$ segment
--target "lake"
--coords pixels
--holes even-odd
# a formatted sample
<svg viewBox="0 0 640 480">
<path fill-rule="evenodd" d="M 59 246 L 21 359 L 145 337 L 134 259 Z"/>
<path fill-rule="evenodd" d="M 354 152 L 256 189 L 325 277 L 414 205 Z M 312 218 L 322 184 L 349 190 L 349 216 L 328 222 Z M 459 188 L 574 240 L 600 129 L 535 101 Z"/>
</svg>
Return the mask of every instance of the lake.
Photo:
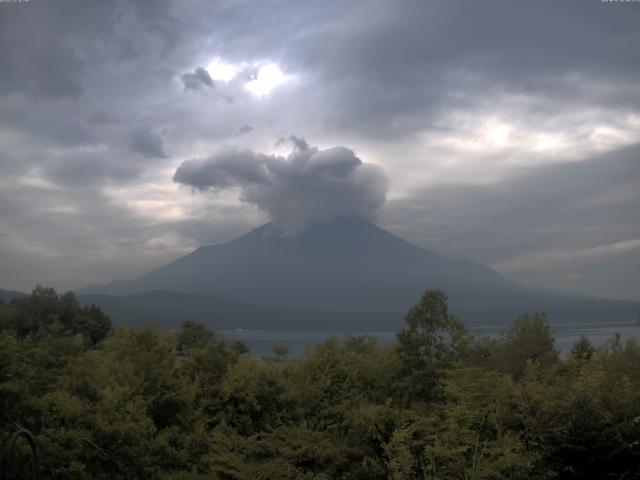
<svg viewBox="0 0 640 480">
<path fill-rule="evenodd" d="M 395 339 L 396 331 L 371 332 L 301 331 L 261 330 L 224 330 L 219 332 L 224 338 L 231 341 L 238 340 L 245 342 L 251 349 L 251 354 L 258 356 L 274 356 L 271 349 L 275 345 L 283 345 L 289 348 L 289 357 L 299 356 L 312 346 L 322 343 L 332 336 L 336 336 L 342 339 L 348 336 L 367 335 L 376 337 L 381 345 L 387 345 Z M 568 353 L 574 343 L 583 335 L 589 339 L 593 345 L 598 347 L 603 345 L 618 332 L 623 342 L 632 337 L 638 338 L 640 334 L 640 326 L 635 322 L 620 323 L 559 324 L 550 324 L 554 333 L 556 348 L 564 354 Z M 507 326 L 474 327 L 470 330 L 481 336 L 494 337 L 500 334 Z"/>
</svg>

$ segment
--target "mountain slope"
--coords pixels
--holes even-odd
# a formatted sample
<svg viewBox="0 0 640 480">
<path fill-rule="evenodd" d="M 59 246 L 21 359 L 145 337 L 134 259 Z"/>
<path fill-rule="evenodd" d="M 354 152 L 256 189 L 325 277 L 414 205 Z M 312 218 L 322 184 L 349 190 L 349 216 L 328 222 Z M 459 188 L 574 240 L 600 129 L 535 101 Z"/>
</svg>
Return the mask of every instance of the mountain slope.
<svg viewBox="0 0 640 480">
<path fill-rule="evenodd" d="M 424 288 L 441 288 L 449 292 L 483 289 L 516 290 L 518 286 L 486 267 L 467 261 L 451 260 L 429 252 L 405 241 L 367 222 L 357 219 L 338 219 L 329 224 L 313 226 L 297 237 L 283 237 L 274 232 L 271 225 L 265 225 L 236 240 L 221 245 L 201 247 L 190 254 L 130 282 L 118 282 L 102 287 L 89 287 L 81 293 L 129 294 L 153 290 L 168 290 L 203 295 L 212 295 L 249 303 L 282 307 L 368 310 L 374 308 L 390 309 L 405 308 L 412 303 Z"/>
<path fill-rule="evenodd" d="M 186 319 L 196 319 L 217 329 L 253 329 L 262 328 L 264 321 L 268 322 L 271 328 L 293 328 L 302 316 L 299 311 L 251 305 L 213 297 L 169 291 L 149 291 L 141 293 L 117 296 L 97 294 L 78 295 L 79 302 L 84 305 L 94 304 L 99 306 L 112 318 L 114 325 L 129 325 L 138 327 L 151 323 L 159 327 L 174 328 Z M 308 311 L 303 315 L 309 315 Z"/>
<path fill-rule="evenodd" d="M 468 261 L 448 259 L 411 244 L 363 220 L 352 218 L 339 218 L 330 223 L 312 226 L 299 236 L 282 237 L 269 223 L 235 240 L 221 245 L 205 246 L 167 265 L 131 281 L 118 281 L 107 285 L 86 287 L 78 293 L 132 297 L 127 300 L 102 299 L 102 304 L 136 305 L 139 312 L 143 298 L 135 296 L 145 292 L 162 292 L 174 299 L 175 313 L 194 311 L 194 318 L 210 318 L 206 305 L 215 297 L 217 302 L 225 301 L 224 314 L 239 326 L 305 328 L 341 327 L 345 330 L 363 328 L 398 328 L 403 316 L 426 288 L 440 288 L 449 294 L 451 310 L 470 324 L 500 324 L 510 322 L 520 313 L 528 311 L 545 311 L 556 321 L 634 321 L 640 303 L 566 296 L 531 290 L 519 286 L 485 266 Z"/>
<path fill-rule="evenodd" d="M 4 300 L 5 301 L 9 301 L 16 298 L 22 298 L 28 296 L 28 294 L 26 293 L 15 291 L 11 291 L 0 289 L 0 299 Z"/>
</svg>

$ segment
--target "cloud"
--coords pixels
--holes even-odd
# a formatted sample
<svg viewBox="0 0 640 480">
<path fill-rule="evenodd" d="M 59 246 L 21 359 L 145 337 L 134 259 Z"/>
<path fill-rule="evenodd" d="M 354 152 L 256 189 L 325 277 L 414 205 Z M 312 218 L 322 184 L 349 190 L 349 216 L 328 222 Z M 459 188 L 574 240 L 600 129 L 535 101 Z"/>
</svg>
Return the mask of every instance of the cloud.
<svg viewBox="0 0 640 480">
<path fill-rule="evenodd" d="M 627 241 L 618 242 L 581 249 L 566 248 L 559 250 L 550 250 L 538 251 L 512 258 L 493 266 L 505 272 L 521 270 L 527 268 L 533 268 L 543 265 L 546 267 L 552 264 L 563 263 L 572 263 L 577 260 L 583 262 L 590 259 L 598 259 L 599 257 L 622 254 L 635 251 L 640 249 L 640 239 L 625 240 Z"/>
<path fill-rule="evenodd" d="M 444 183 L 418 188 L 388 202 L 381 218 L 382 225 L 422 246 L 448 256 L 473 259 L 492 266 L 517 281 L 531 285 L 542 285 L 559 291 L 580 292 L 615 297 L 638 298 L 638 252 L 636 239 L 640 238 L 640 215 L 637 207 L 640 203 L 640 144 L 572 162 L 543 162 L 539 165 L 512 169 L 496 181 L 477 183 Z M 581 271 L 579 278 L 567 279 L 566 274 Z"/>
<path fill-rule="evenodd" d="M 60 0 L 53 2 L 34 0 L 27 5 L 9 5 L 4 1 L 0 13 L 0 63 L 2 70 L 0 77 L 0 96 L 17 93 L 36 99 L 52 99 L 63 100 L 83 97 L 87 92 L 88 80 L 97 65 L 119 66 L 120 61 L 137 60 L 150 54 L 150 36 L 166 45 L 165 39 L 175 41 L 176 35 L 168 16 L 168 1 L 104 2 L 78 2 L 74 0 Z"/>
<path fill-rule="evenodd" d="M 254 129 L 253 127 L 247 124 L 244 124 L 244 125 L 238 128 L 237 133 L 238 136 L 247 134 L 251 133 Z"/>
<path fill-rule="evenodd" d="M 362 162 L 351 149 L 339 146 L 324 150 L 309 146 L 305 140 L 291 136 L 295 148 L 287 158 L 231 148 L 223 149 L 207 159 L 202 160 L 196 159 L 183 162 L 175 172 L 174 181 L 201 190 L 221 190 L 239 187 L 241 200 L 254 205 L 268 213 L 274 223 L 286 234 L 295 234 L 311 223 L 328 221 L 337 216 L 357 216 L 374 220 L 385 201 L 388 184 L 387 176 L 380 167 Z"/>
<path fill-rule="evenodd" d="M 0 94 L 24 93 L 38 97 L 54 98 L 77 97 L 83 92 L 80 77 L 85 64 L 64 40 L 65 33 L 57 32 L 53 26 L 43 21 L 44 12 L 41 4 L 29 9 L 17 8 L 8 13 L 4 7 L 0 13 L 0 42 L 5 48 L 0 49 L 0 63 L 4 72 L 0 77 Z"/>
<path fill-rule="evenodd" d="M 164 144 L 162 136 L 158 133 L 146 128 L 137 128 L 131 135 L 129 146 L 131 151 L 151 158 L 157 157 L 162 158 L 168 158 L 164 148 Z"/>
<path fill-rule="evenodd" d="M 181 78 L 183 82 L 185 91 L 188 90 L 198 90 L 203 87 L 208 87 L 213 88 L 213 80 L 207 70 L 201 67 L 197 67 L 194 71 L 182 74 Z"/>
<path fill-rule="evenodd" d="M 132 162 L 123 161 L 117 162 L 110 158 L 115 152 L 104 150 L 78 149 L 48 159 L 39 172 L 44 175 L 43 181 L 51 181 L 59 185 L 72 186 L 84 186 L 89 185 L 100 186 L 112 182 L 126 182 L 140 173 L 140 166 Z"/>
<path fill-rule="evenodd" d="M 638 158 L 618 148 L 640 141 L 640 75 L 633 47 L 640 41 L 635 5 L 582 0 L 517 2 L 507 0 L 410 2 L 398 9 L 393 3 L 376 0 L 344 2 L 329 0 L 312 4 L 282 0 L 274 10 L 272 2 L 223 2 L 160 0 L 113 1 L 33 0 L 24 4 L 0 6 L 0 87 L 0 219 L 7 229 L 0 245 L 0 274 L 11 283 L 0 287 L 29 288 L 38 281 L 70 286 L 138 274 L 184 252 L 178 246 L 227 241 L 264 221 L 271 211 L 254 208 L 258 201 L 280 213 L 274 194 L 292 189 L 278 186 L 289 177 L 271 172 L 288 165 L 289 157 L 258 156 L 277 139 L 294 130 L 322 145 L 349 145 L 363 159 L 382 166 L 393 182 L 380 218 L 383 226 L 437 252 L 497 265 L 531 258 L 530 266 L 508 272 L 517 281 L 596 294 L 639 298 L 640 256 L 636 250 L 575 260 L 569 254 L 640 238 L 638 211 Z M 194 172 L 190 181 L 203 189 L 222 190 L 215 195 L 187 195 L 171 178 L 177 159 L 205 158 L 223 145 L 236 145 L 235 153 L 251 149 L 251 163 L 227 166 L 214 178 L 225 187 L 210 187 Z M 266 96 L 253 96 L 245 87 L 265 64 L 273 64 L 296 79 Z M 210 79 L 197 66 L 209 68 L 215 59 L 238 68 L 232 79 Z M 557 252 L 568 258 L 566 262 L 537 262 L 536 252 Z M 155 257 L 146 246 L 165 244 L 167 257 Z M 238 202 L 238 194 L 251 193 L 259 197 L 252 204 Z M 179 238 L 173 257 L 167 235 Z M 142 142 L 134 141 L 134 132 L 147 130 Z M 39 254 L 45 251 L 65 254 L 59 259 Z M 366 163 L 350 172 L 356 177 L 366 170 Z M 16 258 L 32 261 L 29 272 Z M 162 138 L 149 138 L 160 124 Z"/>
</svg>

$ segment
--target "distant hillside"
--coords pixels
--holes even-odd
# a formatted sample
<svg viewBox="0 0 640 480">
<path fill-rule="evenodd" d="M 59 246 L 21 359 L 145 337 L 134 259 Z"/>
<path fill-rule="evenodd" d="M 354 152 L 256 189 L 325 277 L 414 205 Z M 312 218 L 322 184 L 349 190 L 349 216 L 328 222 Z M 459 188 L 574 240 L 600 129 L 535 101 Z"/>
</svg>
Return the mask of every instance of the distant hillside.
<svg viewBox="0 0 640 480">
<path fill-rule="evenodd" d="M 489 289 L 513 292 L 521 288 L 487 267 L 473 262 L 449 259 L 420 248 L 360 219 L 338 219 L 329 224 L 315 225 L 296 237 L 283 237 L 268 224 L 236 240 L 220 245 L 202 247 L 175 261 L 129 282 L 119 281 L 103 286 L 82 288 L 79 293 L 97 293 L 120 295 L 159 290 L 214 296 L 252 304 L 289 308 L 355 310 L 404 310 L 414 303 L 425 288 L 440 288 L 452 295 L 458 291 L 470 292 Z"/>
<path fill-rule="evenodd" d="M 363 220 L 355 218 L 339 218 L 327 224 L 314 225 L 300 235 L 289 237 L 280 235 L 271 224 L 264 225 L 233 241 L 219 245 L 201 247 L 169 264 L 130 281 L 118 281 L 110 284 L 87 287 L 77 293 L 128 297 L 120 300 L 93 297 L 98 304 L 117 313 L 114 317 L 130 318 L 127 307 L 148 314 L 153 306 L 147 304 L 143 292 L 154 292 L 152 301 L 157 304 L 163 295 L 167 298 L 165 311 L 156 313 L 165 317 L 177 315 L 204 318 L 225 317 L 232 323 L 269 328 L 292 324 L 296 328 L 325 328 L 330 324 L 344 330 L 380 328 L 396 329 L 401 323 L 404 315 L 426 288 L 440 288 L 448 294 L 452 311 L 471 325 L 507 324 L 522 312 L 545 311 L 554 322 L 625 321 L 635 320 L 640 303 L 561 295 L 521 287 L 487 267 L 470 261 L 450 259 L 425 250 Z"/>
<path fill-rule="evenodd" d="M 274 329 L 283 328 L 289 329 L 298 327 L 302 323 L 320 324 L 325 321 L 327 326 L 337 327 L 347 319 L 338 312 L 308 311 L 258 306 L 212 297 L 167 291 L 150 291 L 131 295 L 117 296 L 94 294 L 78 295 L 80 304 L 94 304 L 99 306 L 112 318 L 114 325 L 125 325 L 142 326 L 150 323 L 162 328 L 176 328 L 183 320 L 194 319 L 206 324 L 215 329 L 258 329 L 267 326 Z"/>
<path fill-rule="evenodd" d="M 4 300 L 5 301 L 9 301 L 15 298 L 20 298 L 28 296 L 28 294 L 21 292 L 15 291 L 11 291 L 0 289 L 0 299 Z"/>
</svg>

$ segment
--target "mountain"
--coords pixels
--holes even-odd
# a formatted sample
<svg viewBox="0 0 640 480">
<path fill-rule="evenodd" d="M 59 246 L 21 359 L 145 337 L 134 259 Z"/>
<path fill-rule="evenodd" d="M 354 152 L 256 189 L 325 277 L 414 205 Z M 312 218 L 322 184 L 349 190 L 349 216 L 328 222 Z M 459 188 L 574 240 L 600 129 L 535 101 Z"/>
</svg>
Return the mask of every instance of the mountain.
<svg viewBox="0 0 640 480">
<path fill-rule="evenodd" d="M 0 289 L 0 299 L 4 300 L 5 301 L 9 301 L 15 298 L 22 298 L 28 296 L 28 294 L 21 292 L 15 291 L 11 291 Z"/>
<path fill-rule="evenodd" d="M 82 295 L 125 296 L 131 299 L 109 300 L 111 304 L 128 302 L 141 305 L 141 293 L 156 292 L 174 296 L 176 313 L 185 312 L 192 301 L 201 306 L 194 317 L 215 323 L 216 311 L 235 312 L 233 318 L 243 327 L 250 324 L 265 328 L 285 327 L 292 328 L 339 328 L 345 330 L 381 328 L 394 329 L 401 325 L 403 316 L 426 288 L 440 288 L 449 294 L 451 310 L 471 325 L 509 323 L 521 312 L 545 311 L 556 321 L 634 321 L 640 303 L 567 296 L 523 288 L 487 267 L 473 262 L 446 258 L 411 244 L 359 218 L 338 218 L 329 223 L 314 225 L 297 236 L 283 236 L 269 223 L 235 240 L 223 244 L 203 247 L 160 268 L 130 281 L 118 281 L 107 285 L 86 287 L 77 292 Z M 95 302 L 111 313 L 99 300 Z M 257 321 L 252 312 L 262 318 Z"/>
<path fill-rule="evenodd" d="M 297 322 L 305 312 L 262 306 L 257 306 L 214 297 L 171 291 L 149 291 L 130 295 L 119 295 L 85 294 L 78 296 L 78 301 L 84 305 L 97 304 L 109 315 L 116 326 L 126 325 L 139 326 L 149 323 L 166 328 L 174 328 L 186 319 L 196 319 L 209 324 L 220 330 L 241 328 L 250 329 L 264 328 L 264 322 L 268 321 L 270 328 L 289 328 Z M 320 321 L 319 314 L 312 320 Z"/>
</svg>

